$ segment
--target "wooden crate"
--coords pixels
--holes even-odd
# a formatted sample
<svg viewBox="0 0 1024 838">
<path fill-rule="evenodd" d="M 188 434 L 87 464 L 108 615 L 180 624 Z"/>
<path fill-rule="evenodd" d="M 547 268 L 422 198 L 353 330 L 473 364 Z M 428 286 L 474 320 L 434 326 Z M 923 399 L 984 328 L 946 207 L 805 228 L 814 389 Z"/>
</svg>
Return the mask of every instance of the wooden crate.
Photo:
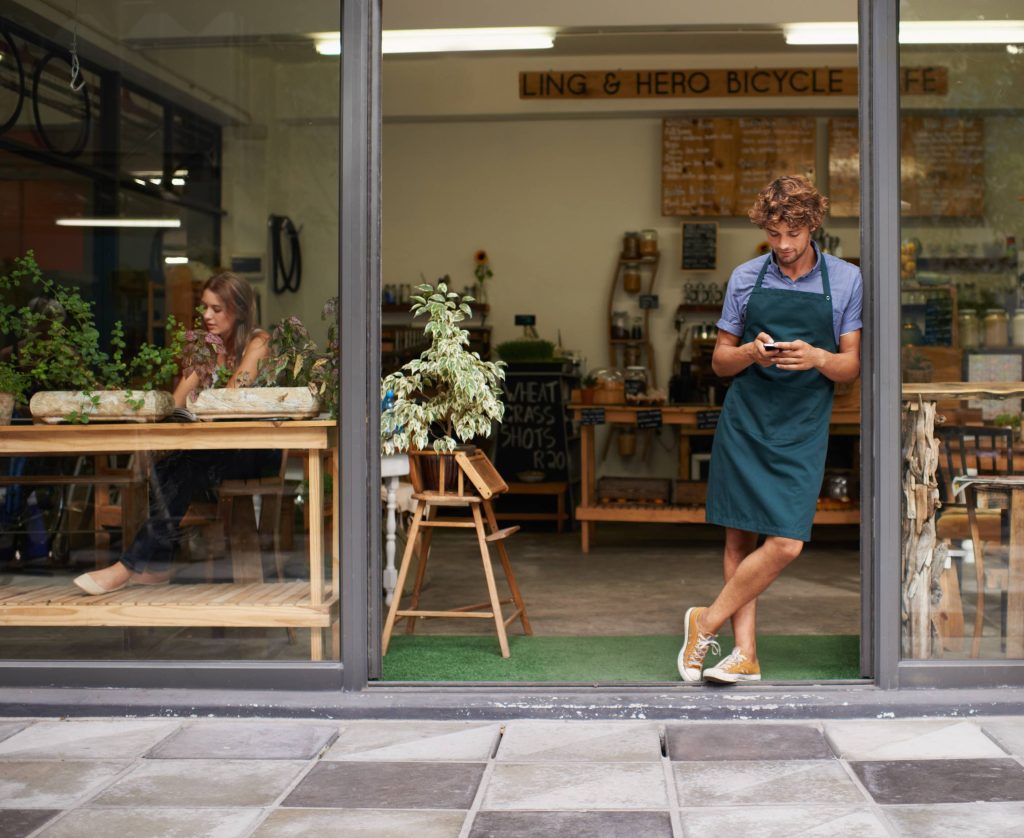
<svg viewBox="0 0 1024 838">
<path fill-rule="evenodd" d="M 706 500 L 707 484 L 705 481 L 686 480 L 675 480 L 673 490 L 672 503 L 679 505 L 704 505 Z"/>
<path fill-rule="evenodd" d="M 640 503 L 665 504 L 670 501 L 672 494 L 672 480 L 667 478 L 612 477 L 607 476 L 599 479 L 597 485 L 597 497 L 600 503 Z"/>
</svg>

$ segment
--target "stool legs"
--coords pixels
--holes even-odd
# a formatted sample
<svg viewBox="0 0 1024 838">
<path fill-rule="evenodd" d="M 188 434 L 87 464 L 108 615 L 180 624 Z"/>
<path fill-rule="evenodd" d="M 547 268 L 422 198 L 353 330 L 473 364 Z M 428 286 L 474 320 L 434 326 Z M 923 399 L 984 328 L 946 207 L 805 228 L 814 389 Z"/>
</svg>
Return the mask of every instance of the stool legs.
<svg viewBox="0 0 1024 838">
<path fill-rule="evenodd" d="M 415 543 L 421 529 L 420 524 L 423 517 L 425 504 L 421 502 L 417 504 L 407 538 L 406 546 L 401 563 L 395 591 L 383 631 L 382 642 L 382 655 L 386 655 L 394 627 L 396 617 L 414 549 Z"/>
<path fill-rule="evenodd" d="M 502 566 L 511 595 L 513 603 L 516 609 L 525 634 L 529 635 L 533 634 L 524 602 L 516 581 L 504 542 L 499 540 L 496 545 Z M 492 532 L 497 532 L 499 528 L 491 501 L 485 501 L 483 504 L 486 517 Z"/>
<path fill-rule="evenodd" d="M 485 530 L 481 513 L 478 505 L 473 505 L 472 510 L 481 556 L 486 581 L 500 647 L 503 658 L 508 658 L 510 654 L 501 604 L 496 588 L 492 565 L 486 539 L 487 534 Z"/>
<path fill-rule="evenodd" d="M 408 610 L 417 610 L 425 575 L 427 563 L 430 553 L 430 547 L 434 529 L 430 527 L 423 527 L 418 551 L 419 559 L 414 585 Z M 417 618 L 409 617 L 406 621 L 406 634 L 414 634 L 417 622 Z M 429 520 L 431 510 L 428 505 L 424 515 L 424 520 Z M 397 596 L 401 596 L 403 592 L 400 590 Z"/>
</svg>

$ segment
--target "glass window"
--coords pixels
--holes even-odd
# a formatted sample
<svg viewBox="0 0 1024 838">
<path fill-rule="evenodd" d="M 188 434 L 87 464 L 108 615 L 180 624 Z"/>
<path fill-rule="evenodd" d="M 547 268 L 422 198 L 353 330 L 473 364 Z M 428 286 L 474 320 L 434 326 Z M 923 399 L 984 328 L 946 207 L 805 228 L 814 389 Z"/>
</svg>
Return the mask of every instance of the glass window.
<svg viewBox="0 0 1024 838">
<path fill-rule="evenodd" d="M 184 4 L 173 38 L 162 14 L 113 3 L 99 5 L 78 25 L 77 44 L 86 55 L 75 76 L 71 33 L 36 24 L 28 4 L 16 4 L 0 30 L 0 327 L 0 389 L 19 393 L 12 426 L 0 433 L 0 657 L 16 659 L 336 660 L 340 652 L 334 432 L 337 402 L 337 314 L 328 302 L 336 294 L 338 274 L 339 57 L 318 54 L 311 32 L 337 29 L 337 7 L 297 20 L 284 6 L 268 15 L 237 2 L 218 5 L 222 14 L 210 22 L 196 4 Z M 120 60 L 98 50 L 99 33 L 118 44 Z M 59 442 L 38 443 L 43 430 Z M 271 216 L 289 220 L 272 229 Z"/>
<path fill-rule="evenodd" d="M 1012 481 L 1024 468 L 1024 451 L 1021 446 L 1021 383 L 1024 378 L 1024 289 L 1018 252 L 1024 228 L 1019 141 L 1024 125 L 1024 104 L 1019 83 L 1024 65 L 1021 24 L 994 4 L 970 2 L 939 18 L 932 3 L 905 2 L 901 4 L 901 63 L 905 80 L 901 103 L 901 350 L 908 450 L 915 452 L 904 472 L 906 504 L 903 561 L 903 654 L 909 658 L 1019 659 L 1024 657 L 1024 595 L 1019 498 Z M 969 390 L 981 390 L 984 398 L 964 397 Z M 915 394 L 926 394 L 920 407 Z"/>
</svg>

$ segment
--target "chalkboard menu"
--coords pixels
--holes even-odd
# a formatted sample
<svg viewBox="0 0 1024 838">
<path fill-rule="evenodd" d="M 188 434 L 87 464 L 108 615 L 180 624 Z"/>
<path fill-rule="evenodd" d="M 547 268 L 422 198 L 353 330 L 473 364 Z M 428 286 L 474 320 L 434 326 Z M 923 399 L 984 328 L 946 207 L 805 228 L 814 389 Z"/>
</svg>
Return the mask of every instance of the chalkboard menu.
<svg viewBox="0 0 1024 838">
<path fill-rule="evenodd" d="M 681 266 L 683 271 L 714 271 L 717 267 L 717 240 L 718 226 L 717 222 L 682 222 L 682 259 Z"/>
<path fill-rule="evenodd" d="M 516 372 L 513 364 L 509 366 L 504 384 L 505 415 L 498 427 L 495 464 L 506 481 L 517 481 L 519 472 L 538 471 L 545 473 L 543 479 L 549 481 L 568 481 L 570 468 L 568 422 L 565 404 L 572 378 L 562 373 L 548 373 L 528 371 Z"/>
<path fill-rule="evenodd" d="M 663 119 L 662 144 L 662 216 L 744 216 L 758 192 L 775 178 L 784 174 L 804 174 L 813 178 L 815 170 L 815 119 L 808 117 L 752 117 L 730 118 Z"/>
<path fill-rule="evenodd" d="M 979 117 L 931 116 L 904 116 L 901 121 L 901 198 L 903 215 L 923 217 L 982 217 L 984 213 L 984 119 Z M 858 125 L 855 116 L 829 119 L 829 161 L 831 213 L 833 217 L 859 217 L 859 189 L 860 179 Z"/>
</svg>

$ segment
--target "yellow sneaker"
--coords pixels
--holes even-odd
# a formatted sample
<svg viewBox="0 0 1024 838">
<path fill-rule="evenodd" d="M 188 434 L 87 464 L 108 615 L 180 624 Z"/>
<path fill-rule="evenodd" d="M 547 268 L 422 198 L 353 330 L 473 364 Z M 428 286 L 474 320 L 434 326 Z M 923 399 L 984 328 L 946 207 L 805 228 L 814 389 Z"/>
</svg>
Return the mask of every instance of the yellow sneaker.
<svg viewBox="0 0 1024 838">
<path fill-rule="evenodd" d="M 761 681 L 759 664 L 745 656 L 740 648 L 736 646 L 728 656 L 704 672 L 704 680 L 726 684 L 733 684 L 739 682 Z"/>
<path fill-rule="evenodd" d="M 697 682 L 701 680 L 703 662 L 709 650 L 716 654 L 720 654 L 720 648 L 715 639 L 717 635 L 707 634 L 699 631 L 697 627 L 697 617 L 706 608 L 691 607 L 686 613 L 684 643 L 677 657 L 677 668 L 682 679 L 687 682 Z"/>
</svg>

